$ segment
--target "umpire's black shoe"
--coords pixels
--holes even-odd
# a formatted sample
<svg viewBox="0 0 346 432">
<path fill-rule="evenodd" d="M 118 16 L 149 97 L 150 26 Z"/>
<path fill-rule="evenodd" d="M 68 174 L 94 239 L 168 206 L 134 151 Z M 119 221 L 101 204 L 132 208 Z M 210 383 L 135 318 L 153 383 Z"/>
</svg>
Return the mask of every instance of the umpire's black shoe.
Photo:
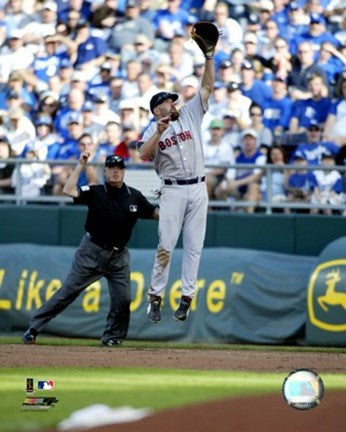
<svg viewBox="0 0 346 432">
<path fill-rule="evenodd" d="M 149 302 L 147 311 L 147 315 L 149 320 L 155 323 L 158 323 L 161 319 L 161 311 L 160 313 L 161 300 L 162 300 L 160 296 L 153 295 L 149 295 Z"/>
<path fill-rule="evenodd" d="M 185 298 L 181 298 L 177 309 L 174 313 L 173 315 L 174 319 L 178 320 L 179 321 L 184 321 L 187 319 L 191 302 L 191 299 Z"/>
<path fill-rule="evenodd" d="M 24 344 L 35 344 L 36 340 L 37 332 L 29 328 L 24 334 L 22 338 Z"/>
<path fill-rule="evenodd" d="M 100 345 L 102 346 L 100 347 L 119 347 L 123 342 L 123 340 L 119 339 L 110 339 L 106 341 L 102 340 Z"/>
</svg>

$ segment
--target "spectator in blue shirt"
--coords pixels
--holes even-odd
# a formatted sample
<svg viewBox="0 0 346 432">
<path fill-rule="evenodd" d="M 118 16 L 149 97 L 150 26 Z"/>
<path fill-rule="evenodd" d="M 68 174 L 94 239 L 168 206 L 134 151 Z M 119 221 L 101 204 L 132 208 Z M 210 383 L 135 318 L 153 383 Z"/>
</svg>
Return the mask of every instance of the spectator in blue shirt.
<svg viewBox="0 0 346 432">
<path fill-rule="evenodd" d="M 248 97 L 254 102 L 263 108 L 266 100 L 272 96 L 272 92 L 270 87 L 263 82 L 255 78 L 255 73 L 253 64 L 250 60 L 245 60 L 242 65 L 241 70 L 241 76 L 242 80 L 241 85 L 241 90 L 243 95 Z"/>
<path fill-rule="evenodd" d="M 283 37 L 291 44 L 293 40 L 303 33 L 306 32 L 308 27 L 304 21 L 304 13 L 302 8 L 298 2 L 293 1 L 287 5 L 288 11 L 288 21 L 285 27 L 280 28 L 280 33 L 282 37 Z"/>
<path fill-rule="evenodd" d="M 316 13 L 310 13 L 310 22 L 309 26 L 308 31 L 303 33 L 295 38 L 291 47 L 291 52 L 296 55 L 297 51 L 297 48 L 302 41 L 306 41 L 311 42 L 314 50 L 314 60 L 317 60 L 318 53 L 321 46 L 323 42 L 328 42 L 332 44 L 337 47 L 341 44 L 330 32 L 326 31 L 326 21 L 323 15 Z"/>
<path fill-rule="evenodd" d="M 330 94 L 333 94 L 337 79 L 343 71 L 344 67 L 346 67 L 346 58 L 335 46 L 328 42 L 323 42 L 321 48 L 317 62 L 317 65 L 321 67 L 324 71 L 327 77 L 327 81 L 329 85 Z"/>
<path fill-rule="evenodd" d="M 90 67 L 96 67 L 101 64 L 104 59 L 103 55 L 108 51 L 108 47 L 105 41 L 101 38 L 92 35 L 90 31 L 89 24 L 87 21 L 83 21 L 78 24 L 77 28 L 77 32 L 76 43 L 78 44 L 77 57 L 75 67 L 79 68 L 86 69 Z"/>
<path fill-rule="evenodd" d="M 284 131 L 288 129 L 291 116 L 292 105 L 292 101 L 288 95 L 287 88 L 286 80 L 279 75 L 274 77 L 272 84 L 273 93 L 271 97 L 266 100 L 263 107 L 263 124 L 273 131 L 274 135 L 280 135 Z"/>
<path fill-rule="evenodd" d="M 331 142 L 323 142 L 321 136 L 321 129 L 317 122 L 312 121 L 307 131 L 307 142 L 298 145 L 293 157 L 297 154 L 302 154 L 307 161 L 309 165 L 320 165 L 321 155 L 326 152 L 327 152 L 335 156 L 339 152 L 339 147 L 335 143 Z"/>
<path fill-rule="evenodd" d="M 185 10 L 181 8 L 181 0 L 169 0 L 167 4 L 167 8 L 158 10 L 153 20 L 153 24 L 155 28 L 156 32 L 156 36 L 162 40 L 168 42 L 178 33 L 185 34 L 185 27 L 189 21 L 189 13 Z"/>
<path fill-rule="evenodd" d="M 48 84 L 51 77 L 57 75 L 61 62 L 63 58 L 67 58 L 67 52 L 57 52 L 59 42 L 58 37 L 49 35 L 44 38 L 44 49 L 36 56 L 32 65 L 33 72 L 36 77 L 38 81 L 38 85 L 42 88 L 48 88 Z"/>
<path fill-rule="evenodd" d="M 288 194 L 287 197 L 288 202 L 306 203 L 310 201 L 312 193 L 313 187 L 312 185 L 313 181 L 312 171 L 304 169 L 298 169 L 294 168 L 288 176 L 287 181 L 286 189 Z M 292 164 L 300 168 L 305 167 L 309 164 L 304 153 L 297 151 L 293 156 L 292 160 Z M 289 214 L 290 210 L 289 208 L 284 212 Z M 308 210 L 304 208 L 303 212 L 308 212 Z"/>
<path fill-rule="evenodd" d="M 262 170 L 259 168 L 237 168 L 235 172 L 234 169 L 228 169 L 225 178 L 215 190 L 215 196 L 219 199 L 225 199 L 230 196 L 247 201 L 260 201 L 260 181 L 262 174 Z M 253 129 L 249 128 L 244 130 L 242 133 L 242 150 L 236 159 L 236 164 L 255 164 L 259 166 L 266 164 L 266 157 L 257 147 L 258 133 Z M 253 213 L 256 207 L 248 206 L 245 211 L 248 213 Z"/>
<path fill-rule="evenodd" d="M 300 100 L 294 103 L 289 129 L 291 133 L 302 133 L 308 128 L 313 121 L 322 126 L 326 120 L 329 111 L 331 106 L 331 100 L 327 97 L 324 96 L 328 94 L 327 88 L 321 76 L 317 74 L 312 74 L 308 79 L 308 89 L 312 96 L 311 98 Z"/>
</svg>

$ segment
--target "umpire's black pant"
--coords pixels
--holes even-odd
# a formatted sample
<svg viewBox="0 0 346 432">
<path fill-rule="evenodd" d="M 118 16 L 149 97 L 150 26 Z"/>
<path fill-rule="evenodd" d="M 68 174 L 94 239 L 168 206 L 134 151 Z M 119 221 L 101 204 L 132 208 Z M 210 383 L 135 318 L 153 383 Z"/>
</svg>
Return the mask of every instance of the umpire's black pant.
<svg viewBox="0 0 346 432">
<path fill-rule="evenodd" d="M 73 302 L 84 289 L 91 284 L 104 276 L 107 279 L 111 303 L 102 339 L 104 341 L 111 339 L 124 339 L 127 335 L 129 323 L 131 294 L 130 293 L 130 282 L 129 253 L 126 247 L 122 252 L 109 251 L 102 248 L 93 243 L 85 235 L 75 254 L 72 266 L 62 287 L 45 303 L 35 312 L 30 321 L 30 328 L 35 328 L 39 333 L 43 328 L 45 324 L 65 309 L 69 304 Z"/>
</svg>

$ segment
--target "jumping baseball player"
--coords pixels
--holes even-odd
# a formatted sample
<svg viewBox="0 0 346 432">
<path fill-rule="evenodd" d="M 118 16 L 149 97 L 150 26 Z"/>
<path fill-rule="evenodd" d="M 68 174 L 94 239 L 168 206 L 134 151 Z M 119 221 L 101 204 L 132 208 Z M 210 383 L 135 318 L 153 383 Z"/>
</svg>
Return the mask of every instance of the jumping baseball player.
<svg viewBox="0 0 346 432">
<path fill-rule="evenodd" d="M 160 308 L 162 296 L 168 281 L 171 257 L 181 231 L 183 244 L 182 283 L 182 296 L 173 317 L 177 320 L 186 321 L 191 301 L 196 291 L 196 282 L 199 264 L 205 236 L 208 201 L 208 196 L 205 180 L 204 159 L 201 132 L 201 124 L 204 114 L 208 108 L 208 99 L 214 88 L 214 65 L 213 56 L 219 33 L 213 24 L 206 22 L 195 23 L 191 36 L 199 45 L 206 57 L 205 68 L 199 92 L 178 111 L 175 105 L 179 95 L 173 93 L 161 92 L 154 95 L 150 102 L 150 109 L 156 121 L 151 123 L 143 135 L 139 154 L 143 160 L 153 160 L 157 172 L 162 181 L 160 201 L 159 242 L 153 267 L 149 292 L 148 318 L 157 324 L 161 318 Z"/>
</svg>

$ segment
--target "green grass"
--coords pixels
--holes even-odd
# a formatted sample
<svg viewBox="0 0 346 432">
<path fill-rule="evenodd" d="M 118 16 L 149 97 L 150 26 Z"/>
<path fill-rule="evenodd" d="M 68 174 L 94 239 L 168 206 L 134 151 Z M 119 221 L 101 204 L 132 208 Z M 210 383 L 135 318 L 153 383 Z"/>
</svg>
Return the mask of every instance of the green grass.
<svg viewBox="0 0 346 432">
<path fill-rule="evenodd" d="M 75 411 L 95 403 L 102 403 L 112 407 L 117 407 L 127 405 L 139 408 L 145 407 L 158 410 L 221 397 L 265 393 L 279 393 L 286 374 L 224 371 L 204 371 L 171 369 L 109 368 L 31 368 L 0 368 L 0 432 L 31 431 L 54 426 Z M 187 349 L 277 351 L 346 353 L 346 348 L 262 345 L 175 343 L 126 340 L 123 346 L 132 350 L 143 349 Z M 59 400 L 55 407 L 46 412 L 23 412 L 20 408 L 25 396 L 24 387 L 27 376 L 37 379 L 54 379 L 56 387 L 54 392 L 45 392 L 44 394 L 57 396 Z M 38 345 L 63 346 L 99 346 L 99 340 L 51 337 L 46 335 L 38 338 Z M 341 389 L 346 391 L 346 374 L 321 374 L 326 389 Z M 16 336 L 0 336 L 0 344 L 21 344 L 21 333 Z M 36 391 L 35 395 L 42 394 Z"/>
<path fill-rule="evenodd" d="M 285 374 L 271 373 L 251 373 L 239 372 L 153 369 L 129 368 L 106 369 L 100 368 L 57 368 L 6 368 L 0 369 L 0 396 L 2 401 L 0 405 L 1 431 L 5 432 L 24 431 L 53 426 L 70 415 L 74 411 L 95 403 L 103 403 L 112 407 L 128 405 L 140 408 L 146 407 L 157 410 L 220 397 L 274 392 L 280 393 Z M 54 392 L 43 392 L 48 396 L 53 395 L 58 397 L 59 401 L 56 406 L 47 412 L 22 412 L 20 408 L 25 396 L 24 390 L 25 380 L 28 376 L 37 379 L 54 379 L 56 388 Z M 346 375 L 325 374 L 321 376 L 327 389 L 346 389 Z M 36 391 L 35 395 L 43 394 Z"/>
<path fill-rule="evenodd" d="M 346 353 L 346 347 L 316 347 L 312 346 L 280 345 L 258 345 L 250 344 L 200 343 L 186 343 L 164 342 L 126 340 L 123 346 L 128 348 L 139 349 L 185 349 L 232 350 L 264 351 L 307 352 L 317 352 Z M 100 340 L 90 339 L 66 338 L 50 336 L 41 336 L 41 334 L 37 340 L 37 344 L 41 345 L 60 346 L 99 346 Z M 21 344 L 21 333 L 16 336 L 0 336 L 0 344 Z"/>
</svg>

